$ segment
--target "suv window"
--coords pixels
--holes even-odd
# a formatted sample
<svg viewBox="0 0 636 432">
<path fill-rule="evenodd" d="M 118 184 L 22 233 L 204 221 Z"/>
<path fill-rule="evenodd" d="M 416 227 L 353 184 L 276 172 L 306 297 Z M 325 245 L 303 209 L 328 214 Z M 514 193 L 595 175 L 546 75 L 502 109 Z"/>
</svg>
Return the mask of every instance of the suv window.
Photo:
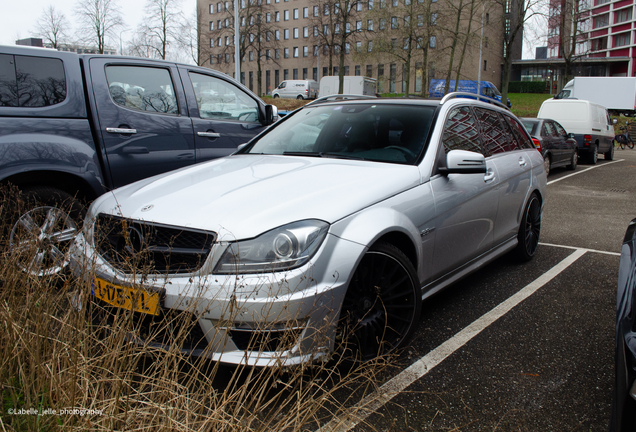
<svg viewBox="0 0 636 432">
<path fill-rule="evenodd" d="M 479 132 L 477 127 L 477 123 L 469 107 L 459 107 L 451 110 L 444 126 L 444 130 L 442 140 L 446 154 L 452 150 L 464 150 L 476 152 L 484 154 L 480 141 Z"/>
<path fill-rule="evenodd" d="M 175 92 L 170 73 L 167 69 L 160 68 L 133 66 L 106 66 L 106 75 L 112 100 L 120 106 L 137 110 L 167 114 L 178 114 L 178 107 Z"/>
<path fill-rule="evenodd" d="M 62 103 L 66 98 L 66 80 L 63 62 L 58 59 L 24 56 L 0 55 L 0 106 L 21 107 L 44 107 Z"/>
<path fill-rule="evenodd" d="M 190 72 L 190 78 L 193 85 L 199 111 L 201 118 L 209 118 L 213 119 L 246 122 L 259 122 L 259 111 L 257 102 L 237 87 L 221 79 L 198 73 Z"/>
<path fill-rule="evenodd" d="M 481 108 L 475 108 L 475 112 L 481 128 L 484 148 L 488 154 L 492 155 L 505 152 L 512 151 L 517 149 L 517 144 L 508 131 L 497 112 Z"/>
</svg>

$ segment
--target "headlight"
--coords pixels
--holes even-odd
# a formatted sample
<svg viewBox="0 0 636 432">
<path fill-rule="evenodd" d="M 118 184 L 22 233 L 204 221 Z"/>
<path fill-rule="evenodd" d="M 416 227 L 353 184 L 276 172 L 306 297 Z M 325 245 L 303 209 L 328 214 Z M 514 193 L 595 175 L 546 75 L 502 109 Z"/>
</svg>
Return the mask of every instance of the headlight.
<svg viewBox="0 0 636 432">
<path fill-rule="evenodd" d="M 318 220 L 305 220 L 286 225 L 267 232 L 254 239 L 230 243 L 214 269 L 215 274 L 260 273 L 287 270 L 302 266 L 315 254 L 326 236 L 329 226 L 326 222 Z"/>
</svg>

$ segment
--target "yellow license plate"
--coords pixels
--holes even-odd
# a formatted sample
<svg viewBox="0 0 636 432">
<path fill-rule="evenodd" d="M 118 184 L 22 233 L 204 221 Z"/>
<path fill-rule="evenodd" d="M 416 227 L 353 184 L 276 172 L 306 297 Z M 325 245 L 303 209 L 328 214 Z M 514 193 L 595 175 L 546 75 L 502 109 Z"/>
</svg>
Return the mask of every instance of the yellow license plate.
<svg viewBox="0 0 636 432">
<path fill-rule="evenodd" d="M 111 305 L 129 310 L 152 315 L 159 315 L 160 308 L 159 307 L 160 297 L 158 292 L 150 292 L 143 289 L 121 286 L 96 277 L 94 280 L 93 292 L 96 297 Z"/>
</svg>

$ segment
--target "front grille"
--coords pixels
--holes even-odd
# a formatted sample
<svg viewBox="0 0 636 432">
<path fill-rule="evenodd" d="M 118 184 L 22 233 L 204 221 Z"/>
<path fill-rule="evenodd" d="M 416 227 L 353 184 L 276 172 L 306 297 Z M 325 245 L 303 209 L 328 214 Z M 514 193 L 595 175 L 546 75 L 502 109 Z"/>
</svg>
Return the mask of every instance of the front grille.
<svg viewBox="0 0 636 432">
<path fill-rule="evenodd" d="M 191 273 L 200 269 L 207 257 L 216 238 L 216 233 L 152 223 L 109 215 L 101 214 L 97 217 L 94 231 L 95 243 L 100 254 L 105 260 L 115 267 L 127 273 L 146 274 L 176 274 Z"/>
</svg>

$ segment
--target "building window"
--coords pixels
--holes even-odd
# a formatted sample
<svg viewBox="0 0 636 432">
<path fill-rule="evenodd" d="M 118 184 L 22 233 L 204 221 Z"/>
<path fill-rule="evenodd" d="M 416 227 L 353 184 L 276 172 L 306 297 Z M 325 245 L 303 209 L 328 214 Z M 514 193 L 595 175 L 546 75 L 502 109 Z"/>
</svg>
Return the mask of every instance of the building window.
<svg viewBox="0 0 636 432">
<path fill-rule="evenodd" d="M 366 65 L 366 76 L 368 77 L 372 77 L 372 72 L 373 66 L 371 65 Z"/>
<path fill-rule="evenodd" d="M 362 11 L 362 2 L 360 1 L 359 0 L 356 4 L 356 11 Z"/>
<path fill-rule="evenodd" d="M 335 24 L 334 25 L 334 34 L 339 34 L 340 32 L 340 25 L 341 24 L 337 23 Z"/>
<path fill-rule="evenodd" d="M 431 25 L 433 26 L 437 25 L 437 13 L 432 13 L 431 16 Z"/>
<path fill-rule="evenodd" d="M 283 78 L 284 80 L 288 80 L 289 78 L 289 73 L 288 69 L 284 69 L 283 72 Z"/>
<path fill-rule="evenodd" d="M 214 6 L 215 5 L 211 4 L 209 6 L 209 14 L 214 14 Z"/>
<path fill-rule="evenodd" d="M 398 0 L 392 0 L 392 5 L 393 7 L 397 7 L 398 5 Z"/>
<path fill-rule="evenodd" d="M 609 13 L 607 13 L 593 18 L 593 28 L 597 28 L 604 27 L 609 25 Z"/>
<path fill-rule="evenodd" d="M 408 50 L 409 48 L 409 38 L 403 38 L 403 48 L 404 50 Z"/>
<path fill-rule="evenodd" d="M 319 55 L 319 50 L 318 45 L 314 45 L 313 50 L 313 56 L 316 57 Z"/>
<path fill-rule="evenodd" d="M 215 22 L 211 21 L 209 23 L 209 30 L 212 31 L 214 30 L 214 23 Z"/>
<path fill-rule="evenodd" d="M 289 29 L 284 29 L 283 34 L 284 32 L 284 36 L 283 36 L 285 40 L 288 40 L 289 38 Z"/>
<path fill-rule="evenodd" d="M 254 59 L 254 53 L 253 51 L 249 51 L 249 56 L 248 54 L 249 60 L 249 61 L 253 61 Z"/>
<path fill-rule="evenodd" d="M 308 48 L 309 50 L 308 46 L 303 46 L 303 57 L 308 57 Z"/>
<path fill-rule="evenodd" d="M 326 76 L 328 76 L 328 69 L 327 67 L 323 67 L 323 74 L 322 72 L 323 77 Z"/>
<path fill-rule="evenodd" d="M 280 13 L 281 12 L 277 11 L 275 13 L 275 21 L 278 22 L 280 21 Z"/>
<path fill-rule="evenodd" d="M 324 16 L 328 16 L 329 14 L 329 4 L 324 4 L 323 10 L 323 14 Z"/>
<path fill-rule="evenodd" d="M 285 59 L 289 58 L 289 48 L 284 48 L 284 58 L 287 58 Z"/>
<path fill-rule="evenodd" d="M 279 30 L 275 30 L 275 40 L 280 40 L 280 32 Z"/>
<path fill-rule="evenodd" d="M 303 68 L 303 78 L 301 79 L 306 80 L 308 77 L 308 70 L 307 68 Z"/>
<path fill-rule="evenodd" d="M 293 10 L 293 19 L 295 20 L 299 19 L 299 10 L 300 9 L 296 8 L 294 9 Z"/>
<path fill-rule="evenodd" d="M 271 51 L 272 50 L 268 49 L 266 51 L 266 60 L 270 60 L 271 58 Z"/>
<path fill-rule="evenodd" d="M 210 41 L 210 47 L 215 47 L 215 42 L 213 38 L 211 38 Z"/>
<path fill-rule="evenodd" d="M 297 80 L 298 78 L 298 70 L 299 69 L 295 68 L 293 70 L 293 79 Z"/>
<path fill-rule="evenodd" d="M 313 29 L 313 36 L 316 37 L 317 37 L 319 33 L 318 26 L 314 26 Z"/>
<path fill-rule="evenodd" d="M 367 52 L 372 52 L 373 45 L 372 41 L 369 41 L 368 44 L 367 48 Z"/>
<path fill-rule="evenodd" d="M 289 10 L 284 10 L 283 14 L 284 18 L 283 16 L 284 21 L 288 21 L 289 19 Z"/>
<path fill-rule="evenodd" d="M 298 58 L 299 56 L 299 51 L 298 47 L 293 47 L 293 56 L 294 58 Z"/>
<path fill-rule="evenodd" d="M 397 38 L 392 38 L 391 41 L 391 47 L 392 49 L 396 49 L 397 47 Z"/>
<path fill-rule="evenodd" d="M 358 41 L 357 43 L 356 41 L 356 52 L 360 53 L 361 51 L 362 42 Z"/>
<path fill-rule="evenodd" d="M 373 20 L 368 20 L 367 23 L 367 30 L 369 31 L 373 31 Z"/>
<path fill-rule="evenodd" d="M 275 49 L 275 59 L 280 59 L 280 49 Z"/>
<path fill-rule="evenodd" d="M 417 15 L 417 26 L 419 27 L 423 27 L 424 21 L 423 15 Z"/>
<path fill-rule="evenodd" d="M 431 36 L 429 42 L 429 47 L 433 49 L 437 48 L 436 47 L 436 36 Z"/>
<path fill-rule="evenodd" d="M 396 17 L 392 17 L 391 20 L 391 28 L 393 29 L 397 29 L 398 27 L 398 18 Z"/>
<path fill-rule="evenodd" d="M 487 25 L 489 22 L 489 13 L 486 13 L 486 18 L 485 20 Z"/>
<path fill-rule="evenodd" d="M 318 17 L 319 15 L 319 6 L 314 6 L 313 9 L 313 15 L 314 17 Z"/>
<path fill-rule="evenodd" d="M 362 30 L 362 21 L 360 20 L 358 21 L 356 21 L 356 30 L 357 32 L 361 32 Z"/>
<path fill-rule="evenodd" d="M 386 20 L 384 18 L 380 18 L 379 21 L 379 30 L 381 31 L 385 30 L 386 26 Z"/>
<path fill-rule="evenodd" d="M 221 13 L 222 11 L 222 4 L 223 3 L 219 2 L 217 4 L 217 13 Z"/>
<path fill-rule="evenodd" d="M 308 7 L 304 7 L 303 10 L 303 18 L 308 18 L 309 16 L 309 9 Z"/>
<path fill-rule="evenodd" d="M 616 47 L 625 46 L 630 44 L 630 36 L 631 32 L 628 32 L 617 35 L 614 36 L 614 47 Z"/>
<path fill-rule="evenodd" d="M 629 8 L 623 9 L 619 11 L 615 12 L 615 23 L 621 23 L 626 21 L 630 21 L 632 18 L 632 7 L 630 6 Z"/>
<path fill-rule="evenodd" d="M 324 26 L 323 24 L 323 35 L 327 36 L 328 34 L 329 36 L 329 26 L 325 24 Z"/>
<path fill-rule="evenodd" d="M 309 35 L 308 27 L 304 27 L 303 30 L 303 37 L 308 39 Z"/>
<path fill-rule="evenodd" d="M 266 13 L 266 23 L 270 23 L 271 21 L 271 13 L 267 12 L 269 13 Z"/>
<path fill-rule="evenodd" d="M 293 28 L 293 37 L 294 39 L 298 39 L 299 37 L 299 29 L 297 28 Z"/>
<path fill-rule="evenodd" d="M 607 48 L 607 37 L 604 37 L 592 40 L 592 51 L 606 50 Z"/>
<path fill-rule="evenodd" d="M 345 54 L 349 54 L 350 52 L 350 45 L 349 43 L 345 43 Z"/>
<path fill-rule="evenodd" d="M 361 69 L 360 65 L 356 65 L 354 69 L 354 75 L 356 76 L 360 76 L 361 74 Z"/>
<path fill-rule="evenodd" d="M 483 70 L 486 71 L 488 70 L 487 65 L 487 60 L 484 60 L 483 65 Z"/>
<path fill-rule="evenodd" d="M 316 67 L 314 67 L 312 72 L 312 77 L 314 81 L 318 81 L 318 68 Z"/>
<path fill-rule="evenodd" d="M 596 0 L 595 5 L 600 5 L 605 4 L 610 2 L 612 0 Z"/>
</svg>

